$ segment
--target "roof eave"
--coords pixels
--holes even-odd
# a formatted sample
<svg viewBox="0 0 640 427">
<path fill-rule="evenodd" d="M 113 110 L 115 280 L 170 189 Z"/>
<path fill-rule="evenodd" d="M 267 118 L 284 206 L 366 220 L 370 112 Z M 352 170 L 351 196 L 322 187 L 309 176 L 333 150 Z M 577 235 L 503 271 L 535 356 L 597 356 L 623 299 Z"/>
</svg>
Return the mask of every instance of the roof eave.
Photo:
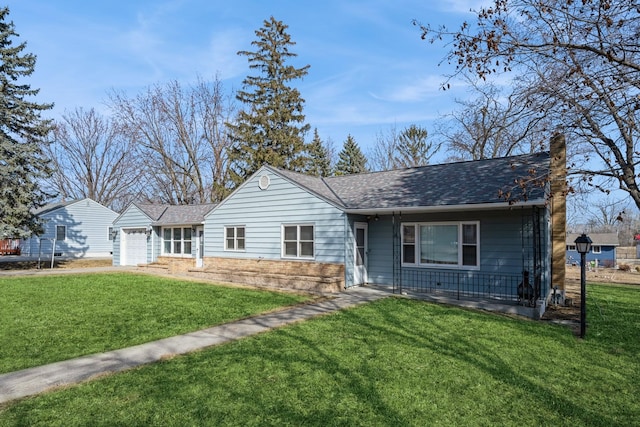
<svg viewBox="0 0 640 427">
<path fill-rule="evenodd" d="M 344 209 L 347 213 L 352 214 L 370 215 L 375 214 L 389 214 L 401 212 L 404 213 L 431 213 L 442 212 L 467 211 L 505 210 L 520 207 L 532 207 L 536 206 L 541 207 L 546 205 L 545 199 L 536 199 L 522 202 L 517 202 L 511 205 L 507 202 L 489 203 L 450 205 L 426 206 L 402 206 L 382 208 Z"/>
<path fill-rule="evenodd" d="M 167 226 L 183 227 L 188 225 L 190 226 L 199 225 L 203 225 L 206 223 L 203 221 L 198 221 L 190 222 L 192 221 L 182 222 L 169 222 L 155 221 L 157 222 L 153 222 L 149 225 L 156 227 L 169 227 Z"/>
</svg>

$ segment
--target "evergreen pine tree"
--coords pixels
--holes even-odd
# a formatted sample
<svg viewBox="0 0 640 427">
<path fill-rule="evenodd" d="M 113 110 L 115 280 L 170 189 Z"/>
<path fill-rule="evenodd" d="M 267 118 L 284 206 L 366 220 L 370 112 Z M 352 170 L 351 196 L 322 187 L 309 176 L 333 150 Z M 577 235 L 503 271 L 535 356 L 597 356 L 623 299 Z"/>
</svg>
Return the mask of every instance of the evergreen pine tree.
<svg viewBox="0 0 640 427">
<path fill-rule="evenodd" d="M 48 143 L 47 136 L 52 128 L 51 121 L 42 119 L 41 112 L 52 108 L 54 104 L 39 104 L 25 99 L 36 95 L 39 91 L 20 81 L 24 77 L 30 76 L 34 70 L 36 59 L 35 55 L 23 52 L 26 46 L 25 42 L 13 46 L 13 38 L 18 36 L 14 29 L 13 21 L 8 21 L 9 8 L 5 7 L 0 10 L 0 238 L 18 238 L 41 232 L 41 226 L 32 210 L 42 207 L 50 196 L 39 187 L 43 179 L 49 177 L 51 173 L 49 162 L 43 154 L 42 145 Z"/>
<path fill-rule="evenodd" d="M 366 166 L 367 160 L 357 144 L 351 135 L 348 135 L 347 139 L 344 143 L 343 148 L 339 154 L 339 159 L 336 165 L 335 175 L 345 175 L 363 173 L 368 171 Z"/>
<path fill-rule="evenodd" d="M 259 71 L 259 75 L 246 77 L 243 81 L 243 89 L 236 94 L 238 100 L 245 104 L 246 108 L 239 113 L 236 123 L 229 124 L 233 146 L 230 151 L 230 159 L 232 163 L 232 176 L 237 185 L 266 163 L 276 167 L 297 171 L 303 171 L 306 164 L 304 137 L 310 126 L 304 123 L 303 101 L 298 90 L 288 85 L 292 81 L 304 77 L 308 72 L 309 65 L 299 68 L 286 64 L 287 60 L 298 55 L 289 51 L 289 47 L 295 44 L 286 30 L 288 26 L 272 17 L 264 22 L 264 26 L 255 32 L 258 38 L 251 43 L 257 50 L 253 52 L 240 50 L 239 55 L 247 56 L 250 68 Z"/>
<path fill-rule="evenodd" d="M 311 175 L 325 177 L 330 175 L 331 171 L 331 161 L 329 157 L 329 153 L 327 149 L 320 138 L 316 127 L 314 130 L 314 138 L 308 146 L 308 160 L 307 173 Z"/>
<path fill-rule="evenodd" d="M 397 154 L 394 160 L 394 167 L 414 167 L 427 165 L 432 156 L 439 150 L 440 144 L 434 146 L 433 142 L 427 143 L 427 139 L 428 133 L 426 129 L 412 125 L 402 131 L 398 137 L 396 150 Z"/>
</svg>

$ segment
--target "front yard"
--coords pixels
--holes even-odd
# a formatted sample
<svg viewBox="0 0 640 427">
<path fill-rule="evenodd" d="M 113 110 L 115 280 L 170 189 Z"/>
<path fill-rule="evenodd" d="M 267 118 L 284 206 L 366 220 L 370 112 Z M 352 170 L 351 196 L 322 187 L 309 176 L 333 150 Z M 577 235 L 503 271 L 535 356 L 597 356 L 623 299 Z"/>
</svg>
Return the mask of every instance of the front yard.
<svg viewBox="0 0 640 427">
<path fill-rule="evenodd" d="M 587 339 L 579 340 L 567 327 L 397 298 L 387 299 L 293 325 L 217 347 L 6 405 L 0 412 L 0 426 L 27 425 L 279 425 L 381 425 L 404 426 L 443 425 L 638 426 L 640 386 L 640 291 L 635 288 L 589 285 Z"/>
<path fill-rule="evenodd" d="M 239 319 L 310 299 L 300 295 L 216 286 L 190 281 L 183 281 L 141 274 L 112 273 L 106 274 L 11 277 L 0 277 L 0 374 L 94 353 L 121 348 L 193 331 Z"/>
</svg>

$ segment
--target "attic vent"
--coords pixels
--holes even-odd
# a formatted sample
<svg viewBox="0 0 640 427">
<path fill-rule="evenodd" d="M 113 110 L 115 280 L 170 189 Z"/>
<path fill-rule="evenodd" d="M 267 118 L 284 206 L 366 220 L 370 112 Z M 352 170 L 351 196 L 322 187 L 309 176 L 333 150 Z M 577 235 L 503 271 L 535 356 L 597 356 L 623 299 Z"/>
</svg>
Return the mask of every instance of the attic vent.
<svg viewBox="0 0 640 427">
<path fill-rule="evenodd" d="M 259 179 L 259 188 L 263 190 L 265 190 L 269 187 L 270 183 L 270 179 L 268 175 L 264 174 Z"/>
</svg>

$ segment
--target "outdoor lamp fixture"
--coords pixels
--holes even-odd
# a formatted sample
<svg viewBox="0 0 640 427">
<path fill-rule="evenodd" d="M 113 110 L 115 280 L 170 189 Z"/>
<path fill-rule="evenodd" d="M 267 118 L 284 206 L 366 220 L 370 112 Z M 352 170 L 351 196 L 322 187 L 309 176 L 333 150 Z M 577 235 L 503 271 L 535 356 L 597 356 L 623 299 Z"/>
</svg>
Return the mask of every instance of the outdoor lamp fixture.
<svg viewBox="0 0 640 427">
<path fill-rule="evenodd" d="M 111 230 L 110 235 L 111 233 L 111 240 L 115 240 L 117 236 L 118 231 L 116 229 L 112 229 L 114 230 Z"/>
<path fill-rule="evenodd" d="M 145 230 L 146 237 L 150 237 L 152 233 L 152 228 L 150 227 Z"/>
<path fill-rule="evenodd" d="M 580 254 L 581 258 L 581 301 L 580 324 L 580 338 L 584 338 L 586 329 L 586 254 L 591 250 L 592 240 L 584 233 L 574 241 L 577 250 Z"/>
</svg>

